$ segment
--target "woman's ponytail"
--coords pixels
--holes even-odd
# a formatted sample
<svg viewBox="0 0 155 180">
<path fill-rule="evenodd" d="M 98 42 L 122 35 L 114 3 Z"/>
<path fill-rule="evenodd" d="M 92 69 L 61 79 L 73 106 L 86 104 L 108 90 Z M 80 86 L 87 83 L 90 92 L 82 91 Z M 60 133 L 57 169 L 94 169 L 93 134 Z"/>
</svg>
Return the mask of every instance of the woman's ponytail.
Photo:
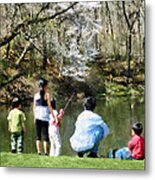
<svg viewBox="0 0 155 180">
<path fill-rule="evenodd" d="M 45 92 L 44 88 L 48 83 L 48 81 L 43 78 L 40 78 L 39 81 L 39 86 L 41 99 L 44 99 Z"/>
</svg>

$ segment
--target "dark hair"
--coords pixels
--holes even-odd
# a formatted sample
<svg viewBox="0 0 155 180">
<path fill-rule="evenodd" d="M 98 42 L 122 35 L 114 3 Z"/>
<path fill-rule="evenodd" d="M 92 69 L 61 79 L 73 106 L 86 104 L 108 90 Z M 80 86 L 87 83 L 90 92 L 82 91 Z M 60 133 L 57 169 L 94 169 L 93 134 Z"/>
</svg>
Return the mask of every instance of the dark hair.
<svg viewBox="0 0 155 180">
<path fill-rule="evenodd" d="M 41 77 L 39 80 L 38 84 L 39 84 L 40 93 L 41 99 L 45 99 L 44 98 L 45 93 L 44 88 L 48 83 L 49 82 L 45 79 Z"/>
<path fill-rule="evenodd" d="M 12 108 L 16 108 L 20 106 L 18 105 L 21 105 L 21 99 L 18 97 L 14 97 L 12 100 L 11 104 Z"/>
<path fill-rule="evenodd" d="M 134 130 L 135 134 L 140 135 L 142 133 L 143 129 L 142 123 L 137 122 L 133 124 L 132 129 Z"/>
<path fill-rule="evenodd" d="M 87 97 L 84 102 L 84 107 L 86 110 L 90 110 L 93 111 L 95 109 L 96 105 L 96 99 L 95 98 L 90 96 L 91 97 Z"/>
<path fill-rule="evenodd" d="M 53 109 L 56 109 L 56 102 L 54 98 L 51 98 L 50 103 L 51 101 L 51 105 Z"/>
</svg>

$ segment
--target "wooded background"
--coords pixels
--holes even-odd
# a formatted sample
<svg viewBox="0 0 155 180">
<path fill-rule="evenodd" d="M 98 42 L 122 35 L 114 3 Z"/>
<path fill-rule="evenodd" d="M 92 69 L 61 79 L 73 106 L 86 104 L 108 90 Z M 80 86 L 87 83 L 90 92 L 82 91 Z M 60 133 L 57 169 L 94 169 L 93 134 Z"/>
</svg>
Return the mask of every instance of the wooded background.
<svg viewBox="0 0 155 180">
<path fill-rule="evenodd" d="M 145 69 L 145 7 L 144 0 L 136 0 L 130 2 L 122 1 L 110 2 L 106 1 L 98 2 L 80 2 L 56 3 L 52 2 L 48 3 L 42 3 L 0 4 L 0 102 L 8 102 L 14 94 L 18 94 L 24 99 L 32 99 L 36 87 L 36 81 L 38 77 L 43 76 L 50 81 L 50 88 L 54 96 L 63 95 L 69 95 L 76 89 L 77 96 L 98 95 L 102 96 L 113 95 L 144 95 Z"/>
</svg>

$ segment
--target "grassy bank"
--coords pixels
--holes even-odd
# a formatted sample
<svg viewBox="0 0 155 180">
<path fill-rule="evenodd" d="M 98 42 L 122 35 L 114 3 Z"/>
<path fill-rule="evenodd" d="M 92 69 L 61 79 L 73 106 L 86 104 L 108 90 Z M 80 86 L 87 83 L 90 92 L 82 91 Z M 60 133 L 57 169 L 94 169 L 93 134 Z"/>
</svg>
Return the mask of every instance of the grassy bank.
<svg viewBox="0 0 155 180">
<path fill-rule="evenodd" d="M 99 158 L 95 159 L 89 158 L 83 158 L 64 156 L 56 157 L 40 156 L 33 154 L 23 154 L 17 155 L 9 153 L 6 153 L 2 152 L 1 155 L 1 166 L 4 167 L 26 167 L 53 168 L 86 168 L 103 169 L 105 170 L 110 169 L 115 170 L 113 169 L 120 170 L 124 170 L 122 169 L 129 170 L 144 170 L 144 161 L 128 160 L 119 160 L 113 159 Z"/>
</svg>

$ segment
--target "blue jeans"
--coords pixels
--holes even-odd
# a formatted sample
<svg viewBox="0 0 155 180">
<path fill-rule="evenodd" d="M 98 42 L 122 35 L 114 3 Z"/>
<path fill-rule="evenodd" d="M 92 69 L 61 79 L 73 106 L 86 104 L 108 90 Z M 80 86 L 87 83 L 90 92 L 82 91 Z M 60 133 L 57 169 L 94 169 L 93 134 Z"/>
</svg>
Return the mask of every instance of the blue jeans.
<svg viewBox="0 0 155 180">
<path fill-rule="evenodd" d="M 99 128 L 98 129 L 96 133 L 95 132 L 96 140 L 94 146 L 90 151 L 95 153 L 99 152 L 98 151 L 99 144 L 103 137 L 103 129 Z"/>
<path fill-rule="evenodd" d="M 82 151 L 83 155 L 85 153 L 92 152 L 97 154 L 100 141 L 102 140 L 104 133 L 102 128 L 100 127 L 98 127 L 98 128 L 94 135 L 95 135 L 95 141 L 94 146 L 90 149 L 83 152 Z"/>
</svg>

